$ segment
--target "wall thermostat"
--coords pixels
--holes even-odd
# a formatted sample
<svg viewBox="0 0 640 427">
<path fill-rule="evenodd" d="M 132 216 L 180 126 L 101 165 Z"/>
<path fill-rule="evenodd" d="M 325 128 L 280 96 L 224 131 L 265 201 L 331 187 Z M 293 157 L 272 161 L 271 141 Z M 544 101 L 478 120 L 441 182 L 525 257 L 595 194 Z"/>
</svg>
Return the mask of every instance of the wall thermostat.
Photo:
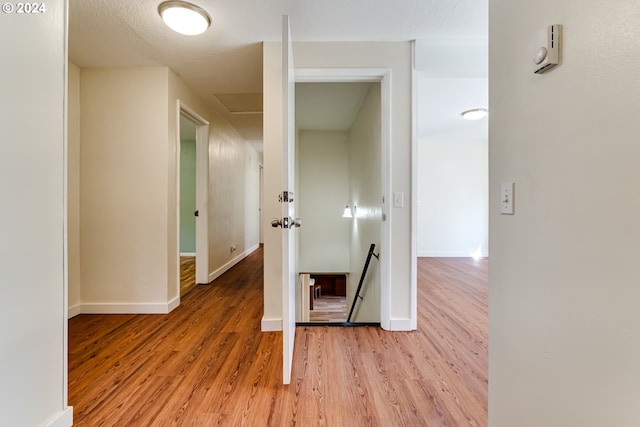
<svg viewBox="0 0 640 427">
<path fill-rule="evenodd" d="M 551 25 L 540 31 L 536 36 L 533 45 L 533 54 L 532 56 L 534 73 L 541 74 L 550 70 L 560 63 L 560 51 L 562 39 L 562 25 Z"/>
</svg>

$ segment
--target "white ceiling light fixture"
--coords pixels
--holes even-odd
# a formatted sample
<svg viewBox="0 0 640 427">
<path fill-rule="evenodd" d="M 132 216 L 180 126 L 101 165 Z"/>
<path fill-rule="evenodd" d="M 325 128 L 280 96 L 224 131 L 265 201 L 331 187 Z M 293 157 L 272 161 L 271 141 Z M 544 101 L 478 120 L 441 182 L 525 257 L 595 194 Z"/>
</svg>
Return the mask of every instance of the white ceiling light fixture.
<svg viewBox="0 0 640 427">
<path fill-rule="evenodd" d="M 488 113 L 488 109 L 482 108 L 477 108 L 475 109 L 467 110 L 461 113 L 461 115 L 464 119 L 469 120 L 478 120 L 483 118 L 487 116 Z"/>
<path fill-rule="evenodd" d="M 158 6 L 158 11 L 162 19 L 166 25 L 178 33 L 186 35 L 197 35 L 206 31 L 211 24 L 211 18 L 205 10 L 197 6 L 187 2 L 186 1 L 165 1 Z"/>
</svg>

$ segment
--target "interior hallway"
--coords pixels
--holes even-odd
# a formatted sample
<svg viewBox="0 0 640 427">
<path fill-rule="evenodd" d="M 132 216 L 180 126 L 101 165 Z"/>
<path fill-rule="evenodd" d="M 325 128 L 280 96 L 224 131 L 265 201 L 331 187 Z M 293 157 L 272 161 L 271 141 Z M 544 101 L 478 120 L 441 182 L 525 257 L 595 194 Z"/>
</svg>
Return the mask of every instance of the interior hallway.
<svg viewBox="0 0 640 427">
<path fill-rule="evenodd" d="M 259 331 L 262 312 L 262 266 L 263 252 L 261 248 L 208 286 L 197 286 L 185 296 L 180 307 L 167 315 L 79 315 L 69 321 L 69 404 L 74 406 L 75 426 L 211 426 L 215 425 L 244 426 L 318 425 L 341 426 L 487 426 L 487 260 L 419 258 L 419 287 L 418 332 L 388 332 L 372 327 L 298 327 L 291 386 L 282 386 L 282 342 L 280 333 Z"/>
</svg>

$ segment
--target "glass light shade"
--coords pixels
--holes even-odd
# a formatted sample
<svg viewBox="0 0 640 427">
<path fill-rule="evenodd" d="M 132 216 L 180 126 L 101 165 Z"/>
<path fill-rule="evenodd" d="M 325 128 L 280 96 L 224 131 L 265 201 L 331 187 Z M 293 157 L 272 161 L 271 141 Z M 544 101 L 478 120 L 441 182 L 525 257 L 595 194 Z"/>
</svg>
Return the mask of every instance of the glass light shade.
<svg viewBox="0 0 640 427">
<path fill-rule="evenodd" d="M 353 217 L 351 211 L 351 210 L 348 205 L 347 205 L 344 210 L 342 217 L 345 218 L 351 218 Z"/>
<path fill-rule="evenodd" d="M 487 116 L 488 112 L 488 110 L 483 108 L 478 108 L 476 109 L 468 110 L 461 113 L 462 117 L 467 120 L 478 120 L 483 118 Z"/>
<path fill-rule="evenodd" d="M 160 4 L 158 8 L 158 12 L 167 26 L 179 33 L 186 35 L 195 35 L 200 34 L 207 30 L 211 23 L 210 17 L 204 10 L 199 7 L 189 3 L 181 1 L 168 1 Z"/>
</svg>

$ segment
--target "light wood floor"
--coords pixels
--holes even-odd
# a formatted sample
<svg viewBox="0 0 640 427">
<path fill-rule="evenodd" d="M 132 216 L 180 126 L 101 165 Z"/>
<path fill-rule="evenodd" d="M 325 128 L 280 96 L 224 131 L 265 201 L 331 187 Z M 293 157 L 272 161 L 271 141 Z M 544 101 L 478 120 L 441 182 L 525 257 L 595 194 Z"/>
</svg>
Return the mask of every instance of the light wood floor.
<svg viewBox="0 0 640 427">
<path fill-rule="evenodd" d="M 262 301 L 262 248 L 208 286 L 196 286 L 182 301 L 182 305 L 168 315 L 79 315 L 69 321 L 69 404 L 74 406 L 75 426 L 377 426 L 487 426 L 487 263 L 460 259 L 419 259 L 419 305 L 418 332 L 387 332 L 375 327 L 297 327 L 292 385 L 282 386 L 281 333 L 261 333 Z"/>
<path fill-rule="evenodd" d="M 185 296 L 196 284 L 195 273 L 196 262 L 195 256 L 180 256 L 180 293 L 181 297 Z"/>
<path fill-rule="evenodd" d="M 328 295 L 323 295 L 314 300 L 314 309 L 309 311 L 309 322 L 346 322 L 347 318 L 346 301 L 346 297 L 342 296 Z"/>
</svg>

